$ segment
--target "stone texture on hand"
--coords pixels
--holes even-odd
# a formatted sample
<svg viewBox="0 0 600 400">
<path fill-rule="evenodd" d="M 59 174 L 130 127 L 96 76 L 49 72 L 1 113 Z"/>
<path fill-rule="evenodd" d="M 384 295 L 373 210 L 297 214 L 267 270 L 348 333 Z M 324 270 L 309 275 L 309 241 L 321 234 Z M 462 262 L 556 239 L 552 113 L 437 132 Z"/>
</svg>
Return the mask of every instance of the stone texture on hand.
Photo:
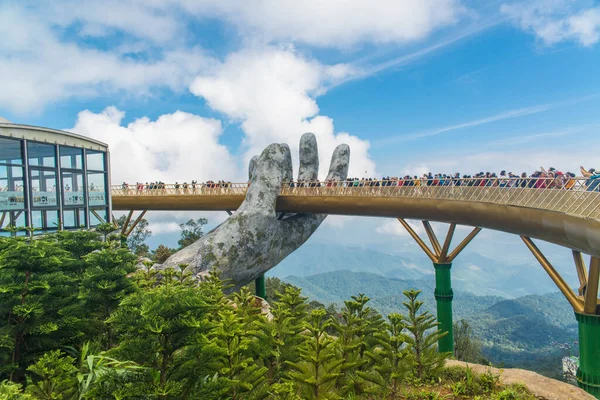
<svg viewBox="0 0 600 400">
<path fill-rule="evenodd" d="M 201 279 L 214 267 L 220 270 L 222 279 L 229 279 L 234 286 L 233 290 L 249 283 L 275 266 L 304 243 L 315 231 L 327 216 L 322 214 L 298 214 L 279 220 L 276 213 L 276 202 L 283 182 L 289 182 L 293 176 L 292 160 L 290 150 L 287 144 L 270 144 L 259 157 L 254 156 L 249 165 L 250 184 L 244 201 L 237 212 L 216 228 L 193 244 L 172 255 L 160 268 L 175 267 L 181 264 L 187 264 L 197 278 Z M 300 140 L 300 163 L 298 180 L 316 181 L 319 167 L 317 142 L 313 133 L 305 133 Z M 343 181 L 347 178 L 350 150 L 348 145 L 342 144 L 337 147 L 333 153 L 327 180 Z"/>
</svg>

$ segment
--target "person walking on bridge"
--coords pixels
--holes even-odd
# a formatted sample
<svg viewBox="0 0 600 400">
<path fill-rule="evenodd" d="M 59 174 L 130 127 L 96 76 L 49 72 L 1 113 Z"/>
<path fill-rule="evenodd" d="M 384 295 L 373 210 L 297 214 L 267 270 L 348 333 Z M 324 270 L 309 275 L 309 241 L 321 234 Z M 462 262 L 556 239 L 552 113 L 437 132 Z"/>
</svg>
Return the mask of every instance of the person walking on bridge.
<svg viewBox="0 0 600 400">
<path fill-rule="evenodd" d="M 583 176 L 587 179 L 586 183 L 587 191 L 597 191 L 600 183 L 600 173 L 596 172 L 595 168 L 590 168 L 590 169 L 586 171 L 583 167 L 584 166 L 580 166 L 580 169 Z"/>
</svg>

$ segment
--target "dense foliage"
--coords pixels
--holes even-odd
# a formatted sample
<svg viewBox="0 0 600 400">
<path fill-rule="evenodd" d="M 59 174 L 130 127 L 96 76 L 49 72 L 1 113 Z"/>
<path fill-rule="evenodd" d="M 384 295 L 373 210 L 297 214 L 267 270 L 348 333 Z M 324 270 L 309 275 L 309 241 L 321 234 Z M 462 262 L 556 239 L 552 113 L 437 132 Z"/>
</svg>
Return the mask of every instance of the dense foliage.
<svg viewBox="0 0 600 400">
<path fill-rule="evenodd" d="M 529 295 L 513 299 L 507 299 L 495 296 L 481 296 L 458 290 L 454 290 L 453 315 L 459 324 L 454 331 L 464 332 L 465 328 L 460 321 L 466 320 L 471 338 L 477 338 L 475 345 L 481 348 L 482 355 L 455 354 L 466 361 L 485 363 L 484 359 L 498 366 L 528 369 L 556 379 L 562 379 L 562 357 L 570 355 L 578 355 L 577 336 L 577 325 L 572 308 L 560 292 L 541 295 Z M 425 301 L 423 308 L 435 314 L 434 280 L 417 280 L 395 279 L 367 272 L 338 271 L 319 274 L 301 278 L 292 276 L 283 279 L 288 283 L 301 288 L 303 293 L 312 300 L 327 304 L 343 304 L 343 300 L 360 290 L 371 298 L 370 305 L 384 316 L 402 309 L 405 298 L 401 293 L 412 287 L 422 289 L 421 299 Z M 459 346 L 469 344 L 459 342 Z"/>
<path fill-rule="evenodd" d="M 32 240 L 21 238 L 0 238 L 0 398 L 13 399 L 326 399 L 434 398 L 424 392 L 428 386 L 448 394 L 457 386 L 466 385 L 468 374 L 463 374 L 446 386 L 440 384 L 443 363 L 448 354 L 437 353 L 436 343 L 441 334 L 431 314 L 423 311 L 418 290 L 405 290 L 405 315 L 394 313 L 385 319 L 368 305 L 370 299 L 363 295 L 353 296 L 338 312 L 307 301 L 298 288 L 271 280 L 271 312 L 263 312 L 264 304 L 247 288 L 227 296 L 223 292 L 225 285 L 214 271 L 205 282 L 195 283 L 182 265 L 179 269 L 158 272 L 145 265 L 136 266 L 137 257 L 102 232 L 61 232 Z M 501 393 L 480 391 L 491 396 Z"/>
</svg>

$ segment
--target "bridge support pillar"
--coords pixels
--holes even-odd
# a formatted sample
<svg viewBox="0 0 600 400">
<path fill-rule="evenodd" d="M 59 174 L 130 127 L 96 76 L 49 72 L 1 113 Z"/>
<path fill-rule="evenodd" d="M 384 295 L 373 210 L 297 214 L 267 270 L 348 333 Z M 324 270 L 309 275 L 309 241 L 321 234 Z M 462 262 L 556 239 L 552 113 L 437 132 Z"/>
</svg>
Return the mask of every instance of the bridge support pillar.
<svg viewBox="0 0 600 400">
<path fill-rule="evenodd" d="M 437 319 L 439 323 L 439 329 L 448 333 L 440 339 L 438 343 L 438 348 L 440 352 L 454 352 L 453 321 L 452 303 L 453 297 L 453 293 L 451 285 L 451 269 L 452 263 L 434 263 L 436 284 L 434 293 L 437 304 Z"/>
<path fill-rule="evenodd" d="M 474 228 L 453 251 L 449 250 L 454 233 L 456 228 L 456 224 L 451 223 L 442 246 L 428 221 L 422 221 L 424 228 L 431 243 L 432 250 L 427 245 L 404 219 L 398 218 L 400 222 L 434 264 L 436 281 L 435 296 L 437 304 L 437 318 L 440 330 L 447 333 L 438 341 L 438 351 L 454 353 L 453 321 L 452 306 L 453 294 L 451 282 L 451 270 L 452 262 L 460 253 L 481 230 L 479 227 Z"/>
<path fill-rule="evenodd" d="M 585 314 L 576 312 L 575 316 L 578 322 L 579 338 L 579 350 L 580 354 L 579 361 L 579 367 L 577 371 L 576 378 L 579 386 L 587 392 L 600 399 L 600 315 Z"/>
<path fill-rule="evenodd" d="M 579 345 L 579 365 L 576 375 L 577 385 L 600 400 L 600 310 L 598 296 L 598 291 L 600 283 L 600 258 L 592 256 L 589 265 L 589 270 L 585 271 L 585 263 L 579 251 L 573 249 L 573 256 L 580 284 L 577 294 L 556 270 L 530 238 L 521 236 L 521 238 L 537 260 L 557 286 L 574 310 L 576 319 L 578 323 Z"/>
<path fill-rule="evenodd" d="M 256 279 L 255 282 L 256 296 L 260 297 L 266 300 L 266 292 L 265 277 L 266 276 L 262 275 Z"/>
</svg>

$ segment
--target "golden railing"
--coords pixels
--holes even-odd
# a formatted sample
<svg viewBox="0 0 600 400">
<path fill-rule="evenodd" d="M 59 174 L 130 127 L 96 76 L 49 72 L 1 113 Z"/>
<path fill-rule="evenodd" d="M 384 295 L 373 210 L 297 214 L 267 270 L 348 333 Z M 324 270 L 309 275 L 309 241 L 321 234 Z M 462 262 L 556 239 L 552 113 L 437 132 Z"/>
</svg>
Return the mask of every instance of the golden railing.
<svg viewBox="0 0 600 400">
<path fill-rule="evenodd" d="M 585 178 L 481 178 L 471 179 L 450 179 L 370 180 L 335 182 L 293 182 L 282 184 L 281 196 L 336 196 L 416 198 L 488 203 L 541 209 L 559 212 L 583 218 L 600 219 L 600 180 L 592 180 Z M 210 183 L 208 184 L 194 184 L 122 185 L 112 187 L 112 196 L 196 196 L 245 195 L 248 187 L 247 183 Z"/>
</svg>

